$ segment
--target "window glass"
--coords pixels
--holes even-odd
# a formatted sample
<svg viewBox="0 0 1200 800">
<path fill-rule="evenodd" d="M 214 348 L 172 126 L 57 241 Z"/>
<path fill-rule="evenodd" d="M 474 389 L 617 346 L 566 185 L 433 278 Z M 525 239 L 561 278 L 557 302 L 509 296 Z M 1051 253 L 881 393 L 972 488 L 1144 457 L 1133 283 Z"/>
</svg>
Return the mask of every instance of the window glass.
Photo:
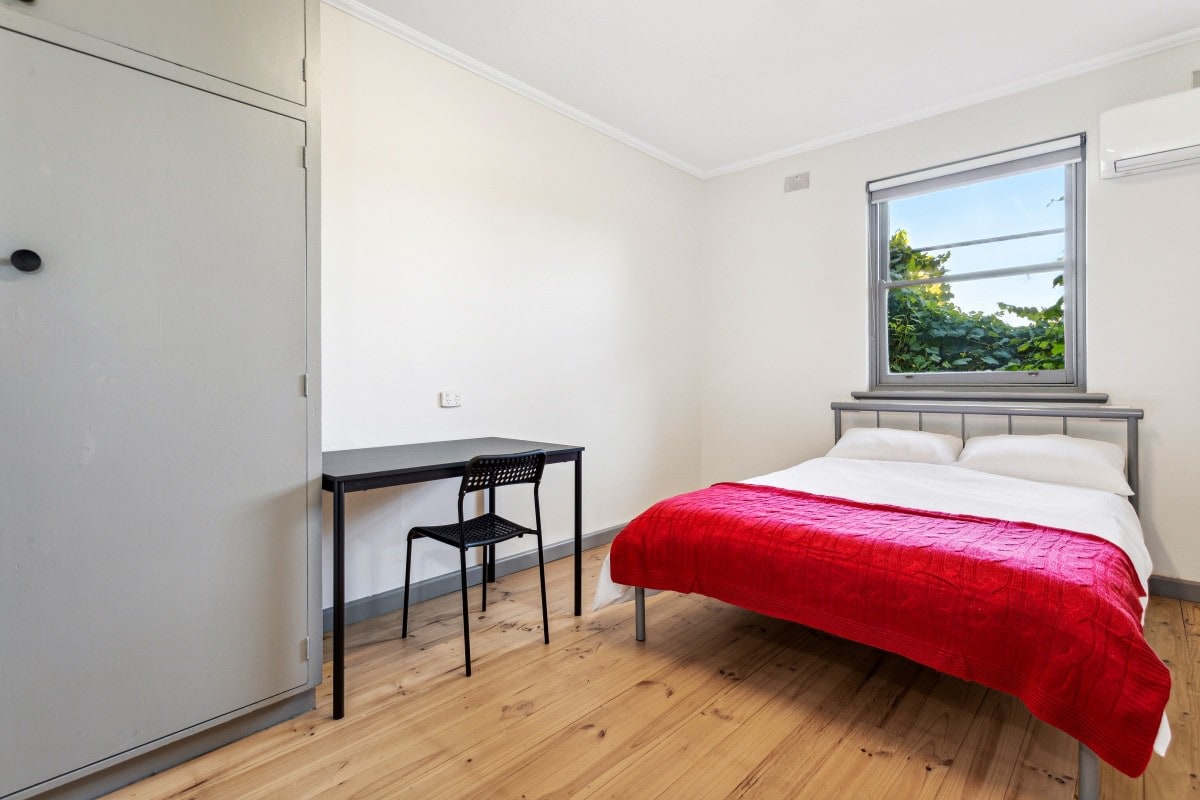
<svg viewBox="0 0 1200 800">
<path fill-rule="evenodd" d="M 881 191 L 870 187 L 873 227 L 873 387 L 960 385 L 999 387 L 1040 384 L 1083 389 L 1080 337 L 1082 268 L 1081 168 L 1082 136 L 1074 147 L 1047 154 L 1015 151 L 1010 160 L 991 158 L 983 169 L 970 162 L 960 171 L 942 169 L 932 178 L 918 173 L 911 182 L 891 178 Z"/>
</svg>

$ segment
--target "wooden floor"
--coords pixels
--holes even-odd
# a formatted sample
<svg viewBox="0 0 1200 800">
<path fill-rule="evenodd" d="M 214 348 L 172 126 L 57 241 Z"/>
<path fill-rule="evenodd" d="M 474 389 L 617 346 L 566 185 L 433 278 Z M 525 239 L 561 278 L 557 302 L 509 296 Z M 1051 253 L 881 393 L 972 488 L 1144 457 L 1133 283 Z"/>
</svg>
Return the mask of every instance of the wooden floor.
<svg viewBox="0 0 1200 800">
<path fill-rule="evenodd" d="M 663 595 L 648 599 L 648 642 L 634 642 L 631 603 L 576 618 L 570 615 L 570 560 L 550 564 L 551 645 L 542 645 L 536 569 L 503 578 L 489 594 L 492 606 L 472 616 L 475 675 L 462 676 L 460 602 L 455 594 L 414 606 L 410 638 L 400 640 L 398 613 L 352 626 L 348 637 L 346 719 L 330 719 L 329 659 L 316 710 L 117 792 L 111 798 L 421 798 L 621 798 L 830 798 L 1066 800 L 1075 793 L 1076 749 L 1069 737 L 1036 720 L 1013 698 L 933 672 L 904 659 L 696 596 Z M 1148 616 L 1147 635 L 1175 676 L 1169 714 L 1175 737 L 1168 759 L 1155 757 L 1146 775 L 1133 781 L 1104 767 L 1101 796 L 1107 800 L 1181 800 L 1200 796 L 1200 605 L 1154 597 Z M 589 551 L 585 563 L 585 594 L 590 594 L 605 549 Z"/>
</svg>

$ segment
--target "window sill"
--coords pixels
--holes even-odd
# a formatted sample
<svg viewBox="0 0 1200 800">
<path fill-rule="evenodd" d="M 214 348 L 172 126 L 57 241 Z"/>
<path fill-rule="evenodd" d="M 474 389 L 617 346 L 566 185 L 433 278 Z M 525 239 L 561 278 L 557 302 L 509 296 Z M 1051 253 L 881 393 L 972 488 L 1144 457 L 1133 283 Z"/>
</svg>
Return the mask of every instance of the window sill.
<svg viewBox="0 0 1200 800">
<path fill-rule="evenodd" d="M 879 389 L 866 391 L 852 391 L 851 396 L 857 400 L 898 400 L 996 402 L 1017 403 L 1027 402 L 1040 403 L 1088 403 L 1103 404 L 1108 402 L 1109 396 L 1105 393 L 1061 391 L 1000 390 L 996 391 L 949 389 L 942 390 L 922 389 L 905 390 L 893 389 Z"/>
</svg>

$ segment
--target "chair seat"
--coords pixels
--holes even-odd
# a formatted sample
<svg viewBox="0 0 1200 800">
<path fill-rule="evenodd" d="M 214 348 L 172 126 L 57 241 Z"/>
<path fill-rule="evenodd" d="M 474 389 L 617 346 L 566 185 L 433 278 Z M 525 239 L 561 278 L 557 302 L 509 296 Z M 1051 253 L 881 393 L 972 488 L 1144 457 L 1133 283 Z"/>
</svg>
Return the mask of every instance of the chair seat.
<svg viewBox="0 0 1200 800">
<path fill-rule="evenodd" d="M 465 534 L 465 546 L 469 548 L 491 544 L 522 536 L 527 533 L 536 534 L 534 530 L 519 525 L 496 514 L 486 513 L 480 516 L 465 521 L 463 526 Z M 410 532 L 409 537 L 425 536 L 456 547 L 460 546 L 459 527 L 457 523 L 443 525 L 414 527 Z"/>
</svg>

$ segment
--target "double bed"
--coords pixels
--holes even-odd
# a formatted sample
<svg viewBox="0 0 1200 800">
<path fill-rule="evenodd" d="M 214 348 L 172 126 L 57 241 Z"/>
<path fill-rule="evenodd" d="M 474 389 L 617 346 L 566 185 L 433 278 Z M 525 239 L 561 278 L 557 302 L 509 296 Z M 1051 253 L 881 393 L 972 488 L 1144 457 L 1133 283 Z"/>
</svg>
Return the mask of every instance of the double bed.
<svg viewBox="0 0 1200 800">
<path fill-rule="evenodd" d="M 827 456 L 743 482 L 719 484 L 657 503 L 628 525 L 614 541 L 597 590 L 597 606 L 631 596 L 636 601 L 637 639 L 645 639 L 645 589 L 694 592 L 893 652 L 935 669 L 1015 695 L 1038 717 L 1080 740 L 1079 798 L 1098 797 L 1098 756 L 1129 776 L 1143 773 L 1153 751 L 1164 752 L 1171 736 L 1163 713 L 1170 690 L 1169 672 L 1141 635 L 1150 565 L 1135 507 L 1138 485 L 1137 409 L 1069 406 L 960 405 L 874 401 L 835 403 L 835 446 Z M 844 430 L 844 415 L 851 415 L 863 424 Z"/>
</svg>

